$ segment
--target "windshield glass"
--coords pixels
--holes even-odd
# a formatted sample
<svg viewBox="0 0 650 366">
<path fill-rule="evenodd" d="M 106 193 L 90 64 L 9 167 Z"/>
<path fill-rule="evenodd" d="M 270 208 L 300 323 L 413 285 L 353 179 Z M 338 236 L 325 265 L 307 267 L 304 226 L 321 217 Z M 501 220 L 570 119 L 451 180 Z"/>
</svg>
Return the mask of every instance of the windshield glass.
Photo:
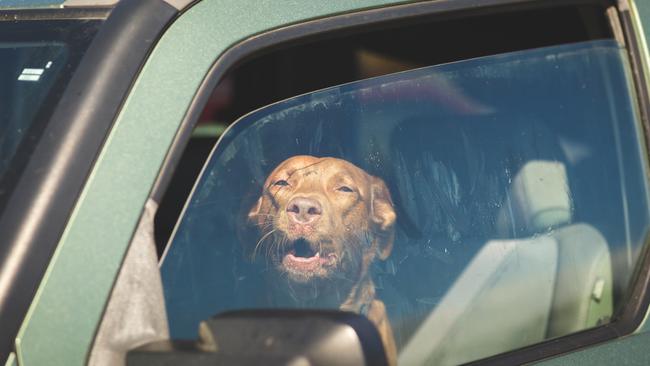
<svg viewBox="0 0 650 366">
<path fill-rule="evenodd" d="M 63 92 L 102 21 L 93 19 L 47 19 L 48 12 L 44 11 L 40 14 L 41 20 L 31 20 L 28 12 L 13 11 L 0 18 L 0 207 L 0 211 L 8 198 L 41 135 Z M 54 10 L 52 16 L 57 16 Z"/>
<path fill-rule="evenodd" d="M 41 105 L 46 97 L 68 59 L 67 45 L 52 43 L 48 44 L 0 43 L 0 79 L 2 83 L 0 89 L 0 98 L 3 102 L 0 106 L 0 177 L 5 173 L 27 131 L 34 121 L 38 110 L 37 106 Z"/>
<path fill-rule="evenodd" d="M 196 338 L 199 321 L 226 310 L 271 307 L 340 309 L 364 314 L 378 327 L 387 353 L 396 352 L 401 364 L 460 364 L 609 322 L 623 299 L 648 229 L 648 205 L 644 148 L 624 51 L 613 41 L 604 40 L 528 50 L 423 68 L 356 82 L 299 96 L 261 109 L 242 118 L 227 131 L 216 146 L 184 210 L 161 265 L 170 329 L 173 338 Z"/>
</svg>

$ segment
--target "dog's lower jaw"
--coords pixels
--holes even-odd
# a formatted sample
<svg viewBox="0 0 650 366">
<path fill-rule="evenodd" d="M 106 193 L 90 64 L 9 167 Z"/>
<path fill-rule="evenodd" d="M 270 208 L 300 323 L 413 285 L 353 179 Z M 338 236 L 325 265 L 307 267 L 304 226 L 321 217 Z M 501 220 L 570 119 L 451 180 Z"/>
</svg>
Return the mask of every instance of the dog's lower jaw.
<svg viewBox="0 0 650 366">
<path fill-rule="evenodd" d="M 303 257 L 297 256 L 292 253 L 284 255 L 277 266 L 277 270 L 286 273 L 289 280 L 299 283 L 306 283 L 314 279 L 331 277 L 333 272 L 337 270 L 338 255 L 332 253 L 323 255 L 319 252 L 311 257 Z"/>
<path fill-rule="evenodd" d="M 325 282 L 329 282 L 328 276 L 325 276 L 313 273 L 305 272 L 301 271 L 297 271 L 283 267 L 282 270 L 282 275 L 284 279 L 287 283 L 290 288 L 297 289 L 298 292 L 302 288 L 307 288 L 309 289 L 323 287 L 332 287 Z"/>
<path fill-rule="evenodd" d="M 344 265 L 338 262 L 326 271 L 314 273 L 293 270 L 284 265 L 281 260 L 274 264 L 275 270 L 270 272 L 271 276 L 267 277 L 269 284 L 273 289 L 272 294 L 273 303 L 277 306 L 305 308 L 338 309 L 346 302 L 355 284 L 357 283 L 358 274 L 351 274 L 341 275 Z"/>
</svg>

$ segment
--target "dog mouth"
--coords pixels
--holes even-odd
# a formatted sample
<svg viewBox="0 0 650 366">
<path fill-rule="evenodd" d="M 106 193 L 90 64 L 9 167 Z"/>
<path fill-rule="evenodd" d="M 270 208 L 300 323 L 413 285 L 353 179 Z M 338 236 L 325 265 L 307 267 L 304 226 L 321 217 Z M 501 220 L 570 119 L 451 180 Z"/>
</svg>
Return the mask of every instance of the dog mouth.
<svg viewBox="0 0 650 366">
<path fill-rule="evenodd" d="M 288 248 L 282 259 L 282 266 L 291 273 L 308 277 L 324 275 L 328 272 L 328 268 L 336 264 L 338 256 L 334 253 L 327 253 L 323 252 L 321 246 L 310 242 L 302 238 L 295 240 Z"/>
</svg>

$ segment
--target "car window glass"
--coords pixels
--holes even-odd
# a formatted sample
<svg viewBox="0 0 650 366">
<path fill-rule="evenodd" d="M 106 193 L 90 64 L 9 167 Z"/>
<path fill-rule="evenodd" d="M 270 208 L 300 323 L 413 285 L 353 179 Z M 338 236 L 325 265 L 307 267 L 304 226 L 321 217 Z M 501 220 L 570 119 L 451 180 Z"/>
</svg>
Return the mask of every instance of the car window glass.
<svg viewBox="0 0 650 366">
<path fill-rule="evenodd" d="M 271 307 L 334 308 L 366 314 L 377 325 L 384 340 L 394 344 L 401 364 L 458 364 L 511 350 L 610 322 L 625 294 L 647 232 L 648 206 L 644 150 L 625 53 L 614 41 L 603 40 L 526 50 L 429 67 L 359 81 L 302 95 L 262 108 L 240 119 L 226 131 L 213 151 L 175 229 L 161 267 L 171 334 L 175 338 L 196 338 L 199 321 L 225 310 Z"/>
<path fill-rule="evenodd" d="M 0 89 L 0 140 L 0 178 L 5 173 L 19 145 L 35 118 L 39 106 L 43 103 L 60 72 L 67 62 L 68 54 L 67 45 L 59 43 L 0 43 L 0 80 L 4 80 Z"/>
<path fill-rule="evenodd" d="M 24 172 L 43 136 L 67 87 L 98 30 L 103 23 L 102 19 L 70 18 L 56 10 L 38 10 L 38 17 L 31 17 L 31 12 L 7 10 L 4 18 L 0 19 L 0 197 L 0 213 L 4 211 L 22 177 Z M 46 145 L 57 140 L 50 136 L 45 141 Z"/>
</svg>

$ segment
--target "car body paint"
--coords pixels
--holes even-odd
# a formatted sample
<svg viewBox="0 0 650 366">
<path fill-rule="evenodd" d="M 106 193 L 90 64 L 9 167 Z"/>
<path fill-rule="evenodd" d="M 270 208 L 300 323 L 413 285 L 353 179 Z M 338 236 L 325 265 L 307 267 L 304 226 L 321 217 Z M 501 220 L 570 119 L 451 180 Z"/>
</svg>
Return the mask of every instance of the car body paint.
<svg viewBox="0 0 650 366">
<path fill-rule="evenodd" d="M 159 42 L 143 69 L 110 134 L 66 229 L 17 339 L 18 358 L 21 365 L 75 365 L 84 363 L 113 283 L 150 190 L 181 121 L 203 79 L 218 56 L 235 43 L 257 33 L 310 19 L 399 2 L 388 0 L 349 0 L 333 2 L 312 2 L 269 0 L 204 0 L 187 11 L 173 24 Z M 650 340 L 647 319 L 636 334 L 541 362 L 545 365 L 585 365 L 617 363 L 635 365 L 650 364 L 650 357 L 646 350 Z M 643 0 L 634 3 L 646 39 L 650 39 L 650 2 Z M 58 6 L 64 1 L 4 0 L 0 7 L 29 7 Z"/>
</svg>

